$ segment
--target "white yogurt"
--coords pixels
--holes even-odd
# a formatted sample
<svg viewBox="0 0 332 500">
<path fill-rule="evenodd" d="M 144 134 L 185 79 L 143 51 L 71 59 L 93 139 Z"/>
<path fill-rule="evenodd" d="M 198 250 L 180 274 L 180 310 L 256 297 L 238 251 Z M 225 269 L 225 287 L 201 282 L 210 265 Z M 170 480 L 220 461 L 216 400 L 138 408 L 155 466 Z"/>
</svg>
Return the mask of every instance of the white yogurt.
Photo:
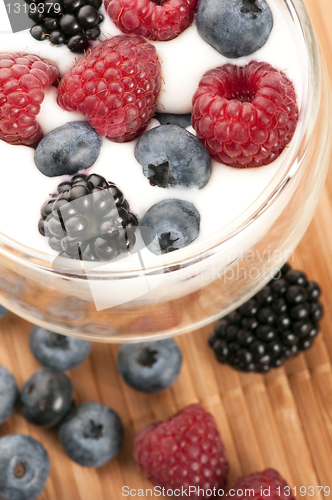
<svg viewBox="0 0 332 500">
<path fill-rule="evenodd" d="M 136 140 L 120 145 L 104 138 L 100 155 L 90 170 L 117 184 L 129 202 L 132 211 L 140 219 L 152 205 L 167 198 L 181 198 L 194 204 L 201 215 L 200 240 L 221 229 L 245 212 L 257 198 L 278 172 L 286 151 L 272 164 L 256 169 L 238 169 L 229 167 L 213 161 L 211 179 L 203 189 L 164 189 L 150 186 L 134 156 Z M 46 239 L 40 235 L 37 229 L 41 206 L 49 194 L 53 193 L 62 179 L 46 177 L 38 171 L 34 163 L 32 149 L 24 146 L 12 146 L 0 141 L 0 151 L 2 162 L 2 181 L 0 185 L 0 232 L 23 244 L 51 255 L 55 253 L 50 248 Z M 158 110 L 171 113 L 186 113 L 191 111 L 191 100 L 200 79 L 206 71 L 230 61 L 204 42 L 193 25 L 171 42 L 154 42 L 162 65 L 162 76 L 163 82 L 157 106 Z M 266 44 L 254 54 L 230 62 L 243 65 L 252 60 L 265 61 L 284 71 L 294 84 L 299 106 L 302 98 L 301 65 L 301 55 L 305 52 L 304 43 L 285 18 L 273 0 L 268 0 L 274 19 L 274 27 Z M 46 42 L 38 42 L 27 32 L 0 35 L 0 51 L 34 53 L 54 61 L 62 75 L 73 65 L 78 56 L 70 52 L 66 46 L 55 47 Z M 52 87 L 47 90 L 38 121 L 46 134 L 69 121 L 85 119 L 82 115 L 62 110 L 56 103 L 57 90 Z M 105 12 L 105 20 L 101 26 L 103 35 L 109 37 L 120 33 Z M 151 120 L 149 127 L 158 125 L 157 120 Z"/>
</svg>

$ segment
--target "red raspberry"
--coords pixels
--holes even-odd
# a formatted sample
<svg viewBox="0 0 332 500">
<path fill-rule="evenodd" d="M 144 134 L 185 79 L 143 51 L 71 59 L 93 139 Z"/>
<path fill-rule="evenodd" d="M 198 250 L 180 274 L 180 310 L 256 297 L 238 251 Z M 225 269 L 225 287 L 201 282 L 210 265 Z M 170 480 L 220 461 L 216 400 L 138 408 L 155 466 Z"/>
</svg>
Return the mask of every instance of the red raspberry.
<svg viewBox="0 0 332 500">
<path fill-rule="evenodd" d="M 43 101 L 44 97 L 44 89 L 51 85 L 57 78 L 58 72 L 54 63 L 42 59 L 36 55 L 20 53 L 4 53 L 0 55 L 0 139 L 12 144 L 28 145 L 29 146 L 36 145 L 42 137 L 42 132 L 36 118 L 40 110 L 40 105 Z"/>
<path fill-rule="evenodd" d="M 190 498 L 194 499 L 201 498 L 203 490 L 212 490 L 211 498 L 218 498 L 218 489 L 224 488 L 228 471 L 228 463 L 223 445 L 213 416 L 200 405 L 194 404 L 188 406 L 166 422 L 150 424 L 137 435 L 134 442 L 134 457 L 144 474 L 154 485 L 174 490 L 179 489 L 175 494 L 179 498 L 187 498 L 186 494 L 181 495 L 183 487 L 189 494 L 189 486 L 196 487 L 196 491 L 191 490 Z"/>
<path fill-rule="evenodd" d="M 228 500 L 242 500 L 246 498 L 251 498 L 257 500 L 295 500 L 291 490 L 285 481 L 277 471 L 271 468 L 260 472 L 256 472 L 242 477 L 237 480 L 231 489 L 227 490 L 225 498 Z M 249 489 L 254 491 L 249 493 Z M 264 496 L 264 490 L 267 490 Z M 247 495 L 245 491 L 245 490 L 247 490 Z M 233 490 L 235 490 L 235 495 Z"/>
<path fill-rule="evenodd" d="M 153 40 L 167 41 L 175 38 L 187 28 L 192 23 L 197 6 L 199 0 L 104 0 L 105 7 L 108 14 L 117 27 L 124 33 L 132 33 Z"/>
<path fill-rule="evenodd" d="M 61 107 L 69 111 L 76 110 L 87 116 L 89 123 L 101 136 L 105 136 L 116 142 L 124 142 L 132 139 L 143 132 L 148 121 L 154 114 L 155 104 L 160 88 L 160 64 L 158 60 L 155 47 L 143 38 L 136 36 L 120 35 L 99 44 L 83 58 L 68 72 L 63 77 L 58 88 L 59 93 L 58 102 Z"/>
<path fill-rule="evenodd" d="M 263 62 L 252 61 L 247 66 L 241 67 L 230 64 L 208 71 L 201 80 L 193 98 L 193 106 L 192 123 L 198 137 L 203 141 L 213 158 L 220 162 L 233 167 L 257 167 L 269 164 L 278 157 L 292 138 L 298 121 L 298 109 L 296 103 L 296 94 L 292 83 L 287 78 L 284 73 Z"/>
</svg>

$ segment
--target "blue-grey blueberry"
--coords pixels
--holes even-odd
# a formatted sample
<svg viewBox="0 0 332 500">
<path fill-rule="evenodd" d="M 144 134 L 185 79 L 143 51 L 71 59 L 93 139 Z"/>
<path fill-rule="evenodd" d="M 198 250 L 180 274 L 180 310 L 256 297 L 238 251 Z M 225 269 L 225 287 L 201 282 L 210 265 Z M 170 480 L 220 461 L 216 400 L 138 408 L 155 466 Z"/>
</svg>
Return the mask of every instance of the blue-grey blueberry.
<svg viewBox="0 0 332 500">
<path fill-rule="evenodd" d="M 0 306 L 0 318 L 1 318 L 8 313 L 8 310 L 4 307 L 1 305 Z"/>
<path fill-rule="evenodd" d="M 102 143 L 102 139 L 95 131 L 88 122 L 80 121 L 75 121 L 66 124 L 59 128 L 54 130 L 48 134 L 41 140 L 36 149 L 34 157 L 35 163 L 38 169 L 45 175 L 51 177 L 65 175 L 72 175 L 83 169 L 87 169 L 93 165 L 98 157 Z"/>
<path fill-rule="evenodd" d="M 15 379 L 11 373 L 4 367 L 0 364 L 0 424 L 4 423 L 12 414 L 14 411 L 18 396 L 18 390 L 17 385 Z"/>
<path fill-rule="evenodd" d="M 117 361 L 117 367 L 119 372 L 127 384 L 138 391 L 149 393 L 153 393 L 162 391 L 170 387 L 176 380 L 180 372 L 182 364 L 182 354 L 176 342 L 172 339 L 163 339 L 165 340 L 122 345 L 119 351 Z"/>
<path fill-rule="evenodd" d="M 78 366 L 84 362 L 89 355 L 91 350 L 91 342 L 84 340 L 56 333 L 39 326 L 34 326 L 31 331 L 29 340 L 30 348 L 34 356 L 42 365 L 61 371 L 70 370 Z"/>
<path fill-rule="evenodd" d="M 0 440 L 0 496 L 1 500 L 35 500 L 44 490 L 45 484 L 50 472 L 50 463 L 48 455 L 44 447 L 38 441 L 27 435 L 15 434 L 3 436 Z"/>
<path fill-rule="evenodd" d="M 98 467 L 103 465 L 118 455 L 122 446 L 123 440 L 123 428 L 121 420 L 117 413 L 107 406 L 100 403 L 92 402 L 87 402 L 78 406 L 72 411 L 61 425 L 59 433 L 59 437 L 66 453 L 72 460 L 83 466 L 90 467 Z"/>
<path fill-rule="evenodd" d="M 176 125 L 162 125 L 149 130 L 140 137 L 135 147 L 135 158 L 143 168 L 144 175 L 148 178 L 151 185 L 165 188 L 178 186 L 190 188 L 203 188 L 209 180 L 211 175 L 211 160 L 208 151 L 199 139 L 185 129 Z"/>
<path fill-rule="evenodd" d="M 198 237 L 200 228 L 200 215 L 197 209 L 190 203 L 186 201 L 177 199 L 167 199 L 156 204 L 148 210 L 142 219 L 140 224 L 141 234 L 144 242 L 151 252 L 158 254 L 167 253 L 184 247 L 188 245 Z M 154 237 L 150 236 L 152 231 Z"/>
<path fill-rule="evenodd" d="M 73 389 L 71 381 L 65 373 L 54 370 L 50 368 L 42 368 L 33 374 L 23 386 L 20 396 L 20 400 L 21 412 L 28 421 L 36 425 L 48 427 L 52 427 L 58 424 L 68 413 L 71 409 L 73 404 Z"/>
<path fill-rule="evenodd" d="M 249 55 L 261 48 L 266 42 L 273 27 L 273 15 L 266 1 L 264 0 L 200 0 L 196 16 L 196 22 L 198 33 L 206 42 L 223 55 L 228 58 L 237 58 Z"/>
</svg>

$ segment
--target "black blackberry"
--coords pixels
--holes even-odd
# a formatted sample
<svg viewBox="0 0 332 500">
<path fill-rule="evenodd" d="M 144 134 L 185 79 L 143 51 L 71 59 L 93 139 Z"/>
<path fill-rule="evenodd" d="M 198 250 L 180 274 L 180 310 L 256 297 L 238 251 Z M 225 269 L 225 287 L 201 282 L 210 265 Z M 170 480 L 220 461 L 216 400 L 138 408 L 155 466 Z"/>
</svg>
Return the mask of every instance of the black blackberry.
<svg viewBox="0 0 332 500">
<path fill-rule="evenodd" d="M 221 363 L 230 365 L 234 368 L 246 372 L 266 373 L 272 368 L 278 368 L 288 359 L 311 347 L 314 339 L 319 334 L 319 323 L 323 316 L 323 307 L 319 300 L 321 290 L 318 284 L 312 281 L 308 281 L 306 275 L 300 271 L 292 270 L 289 265 L 285 264 L 278 275 L 250 300 L 228 315 L 219 320 L 208 341 L 215 354 L 217 360 Z"/>
<path fill-rule="evenodd" d="M 92 261 L 110 261 L 116 258 L 119 254 L 128 252 L 134 247 L 136 240 L 134 232 L 135 228 L 138 224 L 136 217 L 129 210 L 129 206 L 122 193 L 113 183 L 107 181 L 102 177 L 96 174 L 89 175 L 77 174 L 71 180 L 60 183 L 57 188 L 57 193 L 44 203 L 41 209 L 41 218 L 38 225 L 39 232 L 48 238 L 48 244 L 62 256 L 76 259 Z"/>
<path fill-rule="evenodd" d="M 95 40 L 100 36 L 101 32 L 99 26 L 105 17 L 98 13 L 103 1 L 100 0 L 25 0 L 29 5 L 28 15 L 36 24 L 31 28 L 30 32 L 33 37 L 40 41 L 47 39 L 54 45 L 66 44 L 71 51 L 77 53 L 82 53 L 88 49 L 89 45 L 89 40 Z"/>
</svg>

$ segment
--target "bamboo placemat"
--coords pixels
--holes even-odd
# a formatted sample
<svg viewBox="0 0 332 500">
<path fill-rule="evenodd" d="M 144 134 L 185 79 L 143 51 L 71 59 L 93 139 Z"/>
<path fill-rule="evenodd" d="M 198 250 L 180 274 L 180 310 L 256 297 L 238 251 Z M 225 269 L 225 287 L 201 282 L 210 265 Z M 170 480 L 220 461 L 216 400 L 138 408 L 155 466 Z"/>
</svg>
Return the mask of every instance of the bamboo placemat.
<svg viewBox="0 0 332 500">
<path fill-rule="evenodd" d="M 322 323 L 322 331 L 311 350 L 265 376 L 240 374 L 215 362 L 213 354 L 207 346 L 206 339 L 212 328 L 208 327 L 177 339 L 185 358 L 181 374 L 172 388 L 159 395 L 150 396 L 135 392 L 124 384 L 116 370 L 117 345 L 95 344 L 91 356 L 84 365 L 71 372 L 77 402 L 92 400 L 100 401 L 114 408 L 122 418 L 125 428 L 125 444 L 118 459 L 97 470 L 83 468 L 70 461 L 63 452 L 55 431 L 39 429 L 28 424 L 18 412 L 6 423 L 0 427 L 0 435 L 11 433 L 27 433 L 40 440 L 48 450 L 51 461 L 51 474 L 40 500 L 117 500 L 122 498 L 122 486 L 128 486 L 137 490 L 152 487 L 138 471 L 132 458 L 132 444 L 135 433 L 151 421 L 168 418 L 189 403 L 200 402 L 215 416 L 230 462 L 229 484 L 241 475 L 268 467 L 274 467 L 281 473 L 292 487 L 332 486 L 332 273 L 332 173 L 331 169 L 314 218 L 294 257 L 294 267 L 305 270 L 310 278 L 319 281 L 324 291 L 325 318 Z M 20 387 L 39 366 L 30 353 L 28 346 L 28 334 L 32 325 L 10 313 L 0 321 L 0 362 L 15 374 Z M 314 23 L 325 57 L 332 82 L 332 0 L 305 0 Z M 302 498 L 312 498 L 308 493 Z M 320 499 L 328 498 L 321 494 Z"/>
</svg>

